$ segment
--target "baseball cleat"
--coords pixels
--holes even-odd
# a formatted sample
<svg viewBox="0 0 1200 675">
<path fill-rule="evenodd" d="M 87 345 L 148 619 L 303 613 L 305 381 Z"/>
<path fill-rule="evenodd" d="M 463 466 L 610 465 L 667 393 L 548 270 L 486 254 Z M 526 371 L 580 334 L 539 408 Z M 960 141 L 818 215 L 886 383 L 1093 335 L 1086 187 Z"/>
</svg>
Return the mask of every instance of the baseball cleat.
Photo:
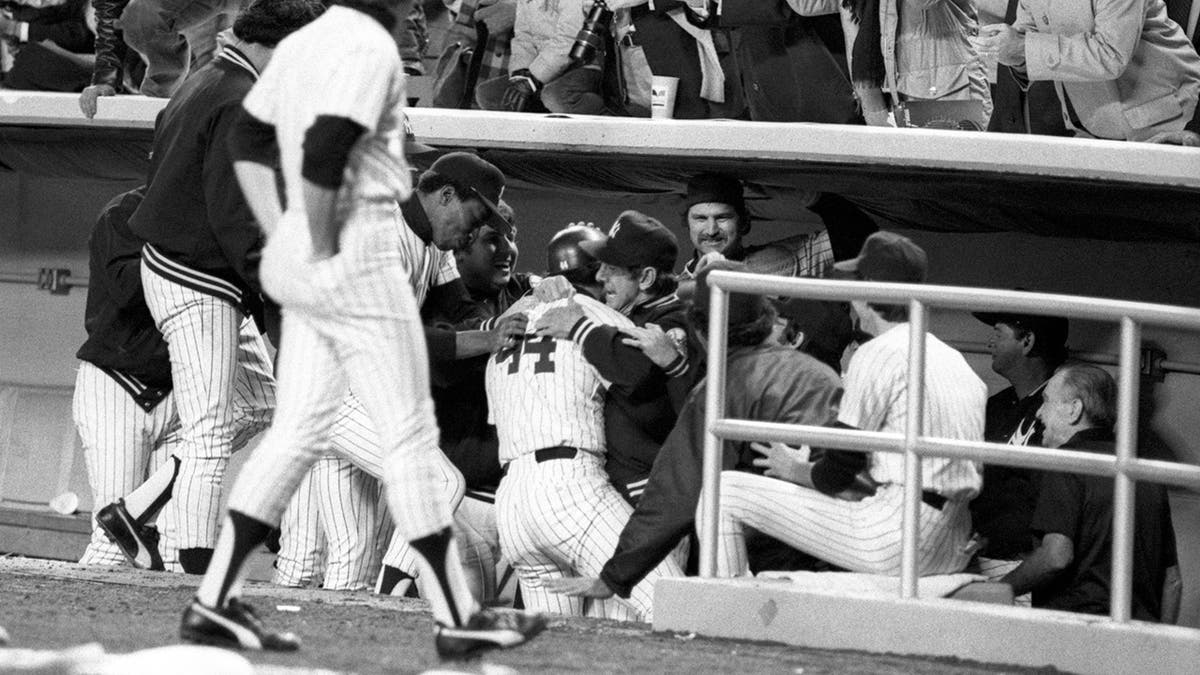
<svg viewBox="0 0 1200 675">
<path fill-rule="evenodd" d="M 264 626 L 251 607 L 236 598 L 231 598 L 223 609 L 209 607 L 194 598 L 183 614 L 180 630 L 182 640 L 193 643 L 235 649 L 278 651 L 294 651 L 300 648 L 300 639 L 291 632 L 279 633 L 271 631 Z"/>
<path fill-rule="evenodd" d="M 164 565 L 158 550 L 158 534 L 155 528 L 138 524 L 125 507 L 124 500 L 122 499 L 101 508 L 96 514 L 96 522 L 111 540 L 116 544 L 123 554 L 134 567 L 159 571 L 164 570 Z"/>
<path fill-rule="evenodd" d="M 436 629 L 435 644 L 439 656 L 444 659 L 459 659 L 468 658 L 490 649 L 509 648 L 525 643 L 544 630 L 547 624 L 545 616 L 514 611 L 500 612 L 488 609 L 482 609 L 471 616 L 465 626 L 455 627 L 438 624 Z"/>
</svg>

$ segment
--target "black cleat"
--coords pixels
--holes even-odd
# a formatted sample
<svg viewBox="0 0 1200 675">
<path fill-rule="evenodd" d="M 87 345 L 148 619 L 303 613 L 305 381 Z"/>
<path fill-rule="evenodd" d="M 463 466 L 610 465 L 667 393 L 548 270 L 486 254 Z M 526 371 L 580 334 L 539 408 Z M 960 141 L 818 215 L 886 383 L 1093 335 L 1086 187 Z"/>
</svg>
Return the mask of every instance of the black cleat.
<svg viewBox="0 0 1200 675">
<path fill-rule="evenodd" d="M 210 608 L 194 598 L 183 614 L 180 630 L 181 640 L 193 643 L 235 649 L 278 651 L 296 651 L 300 646 L 300 639 L 292 633 L 276 633 L 267 629 L 250 606 L 232 597 L 224 609 Z"/>
<path fill-rule="evenodd" d="M 525 643 L 544 630 L 547 624 L 543 615 L 512 611 L 500 612 L 489 609 L 482 609 L 471 616 L 465 626 L 457 627 L 438 625 L 435 635 L 435 644 L 439 656 L 444 659 L 463 659 L 472 657 L 486 650 L 513 647 Z"/>
<path fill-rule="evenodd" d="M 122 499 L 101 508 L 96 514 L 96 522 L 106 534 L 118 547 L 131 564 L 136 568 L 160 571 L 164 570 L 164 565 L 158 549 L 158 533 L 155 528 L 138 524 L 125 507 L 124 500 Z"/>
</svg>

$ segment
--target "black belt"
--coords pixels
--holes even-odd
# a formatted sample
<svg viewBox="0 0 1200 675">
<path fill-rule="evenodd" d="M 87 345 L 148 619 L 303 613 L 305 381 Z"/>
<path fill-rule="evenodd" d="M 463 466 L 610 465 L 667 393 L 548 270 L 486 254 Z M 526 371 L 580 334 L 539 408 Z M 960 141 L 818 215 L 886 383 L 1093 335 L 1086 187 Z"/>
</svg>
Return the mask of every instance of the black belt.
<svg viewBox="0 0 1200 675">
<path fill-rule="evenodd" d="M 938 493 L 931 491 L 922 491 L 921 498 L 924 503 L 938 510 L 942 510 L 948 499 Z"/>
<path fill-rule="evenodd" d="M 537 450 L 532 453 L 536 462 L 541 463 L 552 460 L 563 459 L 574 459 L 581 451 L 577 448 L 569 446 L 554 446 Z M 502 476 L 506 476 L 508 471 L 509 465 L 506 463 L 502 469 Z"/>
</svg>

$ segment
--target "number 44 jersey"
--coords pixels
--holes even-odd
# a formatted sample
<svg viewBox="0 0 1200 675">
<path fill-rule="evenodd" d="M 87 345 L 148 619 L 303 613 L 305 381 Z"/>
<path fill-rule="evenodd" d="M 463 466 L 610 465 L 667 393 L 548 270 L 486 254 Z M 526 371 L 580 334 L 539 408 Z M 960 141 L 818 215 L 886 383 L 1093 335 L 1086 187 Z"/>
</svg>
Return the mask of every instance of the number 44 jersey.
<svg viewBox="0 0 1200 675">
<path fill-rule="evenodd" d="M 633 323 L 624 315 L 585 295 L 577 294 L 573 298 L 538 304 L 528 312 L 528 333 L 513 348 L 500 351 L 489 358 L 486 373 L 486 386 L 489 408 L 489 421 L 497 427 L 500 463 L 505 464 L 520 456 L 543 448 L 569 446 L 602 455 L 605 449 L 604 409 L 606 389 L 609 385 L 583 355 L 579 340 L 557 339 L 537 335 L 532 331 L 538 320 L 548 309 L 575 302 L 592 322 L 620 327 L 632 327 Z"/>
</svg>

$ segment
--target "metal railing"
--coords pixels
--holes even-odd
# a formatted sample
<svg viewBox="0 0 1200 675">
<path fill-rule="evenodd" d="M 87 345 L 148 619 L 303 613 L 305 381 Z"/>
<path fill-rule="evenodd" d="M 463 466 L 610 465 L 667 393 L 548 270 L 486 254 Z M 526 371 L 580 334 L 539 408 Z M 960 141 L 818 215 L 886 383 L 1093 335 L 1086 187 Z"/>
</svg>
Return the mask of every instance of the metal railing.
<svg viewBox="0 0 1200 675">
<path fill-rule="evenodd" d="M 1087 474 L 1115 478 L 1110 619 L 1121 622 L 1130 620 L 1135 481 L 1143 480 L 1200 490 L 1200 466 L 1135 458 L 1141 327 L 1147 324 L 1200 331 L 1200 310 L 1153 304 L 1050 294 L 914 284 L 773 277 L 739 272 L 713 271 L 707 279 L 711 287 L 702 493 L 700 509 L 700 577 L 715 577 L 721 447 L 723 439 L 801 444 L 866 452 L 892 452 L 904 454 L 905 473 L 900 597 L 917 598 L 918 516 L 922 493 L 920 459 L 923 455 L 967 459 L 988 463 Z M 973 311 L 1005 311 L 1119 322 L 1118 389 L 1115 455 L 935 438 L 923 434 L 924 372 L 928 306 Z M 907 379 L 908 395 L 904 434 L 851 430 L 725 418 L 725 397 L 728 296 L 731 292 L 840 301 L 852 299 L 876 303 L 909 305 L 910 340 Z"/>
</svg>

